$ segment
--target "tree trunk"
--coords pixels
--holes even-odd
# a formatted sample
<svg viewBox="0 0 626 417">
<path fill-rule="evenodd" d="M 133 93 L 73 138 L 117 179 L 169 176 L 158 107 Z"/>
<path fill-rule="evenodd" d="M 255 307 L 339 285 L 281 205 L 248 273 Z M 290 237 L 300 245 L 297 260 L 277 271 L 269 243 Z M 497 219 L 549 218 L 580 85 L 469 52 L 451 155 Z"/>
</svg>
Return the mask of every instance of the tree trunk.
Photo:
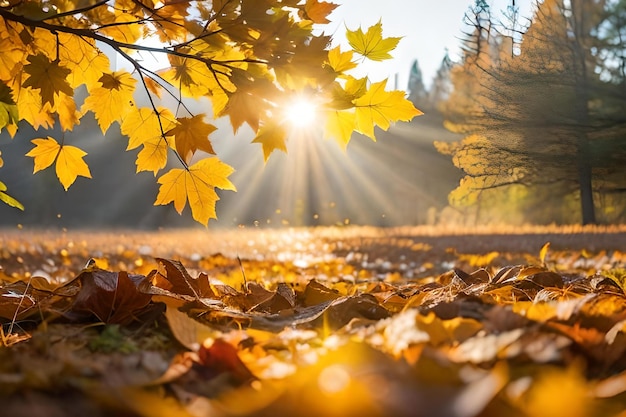
<svg viewBox="0 0 626 417">
<path fill-rule="evenodd" d="M 596 224 L 595 207 L 593 198 L 592 175 L 592 168 L 589 159 L 589 145 L 586 133 L 580 133 L 578 141 L 578 162 L 579 188 L 581 204 L 582 222 L 583 225 L 592 224 Z"/>
<path fill-rule="evenodd" d="M 574 56 L 576 102 L 575 107 L 578 124 L 583 127 L 577 131 L 577 160 L 578 166 L 579 188 L 581 203 L 582 224 L 584 225 L 596 223 L 595 208 L 593 197 L 592 176 L 592 171 L 589 139 L 585 130 L 589 125 L 589 78 L 585 42 L 585 38 L 590 31 L 586 26 L 586 16 L 583 3 L 579 1 L 570 2 L 571 12 L 571 24 L 574 35 L 572 45 Z"/>
</svg>

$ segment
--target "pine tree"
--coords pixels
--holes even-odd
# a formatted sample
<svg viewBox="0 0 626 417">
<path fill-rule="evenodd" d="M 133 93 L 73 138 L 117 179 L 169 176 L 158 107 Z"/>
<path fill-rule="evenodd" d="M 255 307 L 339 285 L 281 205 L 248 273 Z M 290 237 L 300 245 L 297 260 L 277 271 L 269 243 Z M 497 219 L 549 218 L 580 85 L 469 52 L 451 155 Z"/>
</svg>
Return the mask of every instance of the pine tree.
<svg viewBox="0 0 626 417">
<path fill-rule="evenodd" d="M 418 63 L 418 59 L 414 60 L 410 71 L 408 85 L 408 90 L 409 94 L 408 99 L 417 107 L 422 109 L 426 109 L 427 103 L 428 92 L 424 84 L 421 70 Z"/>
<path fill-rule="evenodd" d="M 476 195 L 485 190 L 514 185 L 550 187 L 563 197 L 573 193 L 578 197 L 582 224 L 596 223 L 594 195 L 599 199 L 599 193 L 617 190 L 624 186 L 624 177 L 615 174 L 621 161 L 623 167 L 623 127 L 619 121 L 624 119 L 622 110 L 625 100 L 608 93 L 609 84 L 600 76 L 608 66 L 604 51 L 605 45 L 600 37 L 602 25 L 606 24 L 606 5 L 603 0 L 583 1 L 546 0 L 537 5 L 537 11 L 521 42 L 519 54 L 514 54 L 512 38 L 491 35 L 489 46 L 491 62 L 482 62 L 471 56 L 462 63 L 476 75 L 470 88 L 460 78 L 455 79 L 455 90 L 472 88 L 472 106 L 457 107 L 452 100 L 457 93 L 453 92 L 447 106 L 455 110 L 448 112 L 452 127 L 473 135 L 452 146 L 440 145 L 442 151 L 450 154 L 467 175 L 454 195 L 476 201 Z"/>
<path fill-rule="evenodd" d="M 450 58 L 447 49 L 442 60 L 434 78 L 433 78 L 431 87 L 429 91 L 429 96 L 428 100 L 431 108 L 441 111 L 441 106 L 449 97 L 453 88 L 451 80 L 451 71 L 453 64 Z"/>
</svg>

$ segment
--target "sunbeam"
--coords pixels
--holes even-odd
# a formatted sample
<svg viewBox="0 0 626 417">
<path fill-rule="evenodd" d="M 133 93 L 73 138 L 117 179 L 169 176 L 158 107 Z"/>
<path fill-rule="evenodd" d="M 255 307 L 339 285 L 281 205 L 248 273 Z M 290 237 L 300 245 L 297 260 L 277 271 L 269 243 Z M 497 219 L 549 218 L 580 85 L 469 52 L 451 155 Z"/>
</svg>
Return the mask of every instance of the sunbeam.
<svg viewBox="0 0 626 417">
<path fill-rule="evenodd" d="M 422 224 L 433 220 L 433 214 L 443 209 L 447 203 L 447 194 L 458 182 L 455 169 L 450 162 L 439 156 L 432 145 L 431 132 L 419 124 L 394 127 L 388 132 L 380 132 L 379 142 L 375 143 L 360 135 L 354 135 L 346 151 L 334 141 L 321 139 L 321 120 L 317 119 L 310 127 L 291 127 L 286 152 L 274 152 L 265 164 L 262 155 L 254 146 L 244 150 L 229 139 L 223 142 L 224 146 L 232 148 L 233 152 L 220 150 L 236 171 L 233 175 L 233 180 L 238 189 L 238 193 L 224 193 L 218 207 L 222 225 L 292 226 L 353 224 L 386 226 Z"/>
</svg>

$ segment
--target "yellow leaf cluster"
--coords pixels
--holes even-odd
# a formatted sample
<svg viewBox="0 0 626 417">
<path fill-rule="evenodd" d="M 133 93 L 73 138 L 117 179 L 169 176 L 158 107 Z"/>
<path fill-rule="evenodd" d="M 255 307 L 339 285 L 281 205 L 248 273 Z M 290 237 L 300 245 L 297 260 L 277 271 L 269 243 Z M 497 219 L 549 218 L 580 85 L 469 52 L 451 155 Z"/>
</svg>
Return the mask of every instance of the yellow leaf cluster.
<svg viewBox="0 0 626 417">
<path fill-rule="evenodd" d="M 280 120 L 291 97 L 306 91 L 320 107 L 316 114 L 326 116 L 324 132 L 345 147 L 355 130 L 375 139 L 375 126 L 386 129 L 395 121 L 407 121 L 420 113 L 398 91 L 385 91 L 385 83 L 351 77 L 348 72 L 358 66 L 354 53 L 375 61 L 389 59 L 400 38 L 383 38 L 381 21 L 366 30 L 347 30 L 346 36 L 352 49 L 343 52 L 339 47 L 330 48 L 331 38 L 315 30 L 315 25 L 324 25 L 337 4 L 319 0 L 294 1 L 266 0 L 261 2 L 220 0 L 209 2 L 116 0 L 107 2 L 33 1 L 4 3 L 0 15 L 0 128 L 14 135 L 21 120 L 36 128 L 51 128 L 58 123 L 66 136 L 90 112 L 104 135 L 116 122 L 128 140 L 127 150 L 139 149 L 136 160 L 137 170 L 157 173 L 166 167 L 171 152 L 182 167 L 159 177 L 160 189 L 157 205 L 172 201 L 179 213 L 188 200 L 195 219 L 205 224 L 215 216 L 216 187 L 234 191 L 232 183 L 216 181 L 221 174 L 224 179 L 233 170 L 216 159 L 199 153 L 215 154 L 210 136 L 217 128 L 202 114 L 194 114 L 187 105 L 186 98 L 208 100 L 214 118 L 228 117 L 235 133 L 243 124 L 250 125 L 266 161 L 274 150 L 286 151 L 290 130 L 286 120 Z M 78 176 L 91 177 L 83 151 L 49 136 L 33 140 L 35 147 L 27 155 L 34 158 L 35 173 L 54 164 L 61 183 L 66 190 Z M 145 62 L 148 56 L 157 57 L 164 68 L 156 69 Z M 222 173 L 211 178 L 207 171 Z"/>
<path fill-rule="evenodd" d="M 128 71 L 118 71 L 110 73 L 105 73 L 97 80 L 102 86 L 92 88 L 89 95 L 85 100 L 81 111 L 92 111 L 104 135 L 113 122 L 120 122 L 123 115 L 130 111 L 134 105 L 133 94 L 135 90 L 136 81 Z"/>
<path fill-rule="evenodd" d="M 123 120 L 121 127 L 121 132 L 129 138 L 127 150 L 131 150 L 143 146 L 139 152 L 136 160 L 137 172 L 146 171 L 151 171 L 156 175 L 159 170 L 165 167 L 167 160 L 167 152 L 169 147 L 174 148 L 175 141 L 173 137 L 165 137 L 166 133 L 175 127 L 176 122 L 174 116 L 169 109 L 161 107 L 157 109 L 158 113 L 152 109 L 146 107 L 137 109 L 133 107 Z"/>
<path fill-rule="evenodd" d="M 344 89 L 337 83 L 333 92 L 333 100 L 330 104 L 331 108 L 327 112 L 327 122 L 325 126 L 325 134 L 330 137 L 334 137 L 343 147 L 347 145 L 354 130 L 376 140 L 374 128 L 378 126 L 384 130 L 388 130 L 391 124 L 398 121 L 407 121 L 423 113 L 416 109 L 412 103 L 404 97 L 404 93 L 400 91 L 385 91 L 386 80 L 371 84 L 368 89 L 366 83 L 368 79 L 359 79 L 349 78 Z"/>
</svg>

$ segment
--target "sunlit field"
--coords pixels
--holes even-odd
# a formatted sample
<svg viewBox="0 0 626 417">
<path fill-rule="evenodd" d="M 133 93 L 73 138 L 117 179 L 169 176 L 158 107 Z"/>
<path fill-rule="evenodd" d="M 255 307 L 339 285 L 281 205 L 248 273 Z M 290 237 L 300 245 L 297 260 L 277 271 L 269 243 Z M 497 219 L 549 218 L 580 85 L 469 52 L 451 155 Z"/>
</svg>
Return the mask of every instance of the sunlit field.
<svg viewBox="0 0 626 417">
<path fill-rule="evenodd" d="M 626 226 L 596 227 L 413 227 L 383 228 L 350 226 L 276 229 L 256 227 L 221 230 L 98 231 L 78 230 L 4 229 L 0 235 L 2 344 L 11 349 L 0 348 L 0 390 L 15 393 L 2 403 L 7 415 L 34 415 L 40 406 L 57 415 L 207 416 L 319 416 L 446 416 L 539 415 L 555 406 L 553 416 L 617 416 L 623 408 L 626 376 L 624 321 L 626 317 Z"/>
<path fill-rule="evenodd" d="M 438 273 L 454 268 L 496 268 L 513 264 L 538 262 L 539 251 L 546 243 L 550 243 L 548 261 L 564 270 L 580 270 L 585 272 L 615 266 L 624 261 L 620 254 L 626 249 L 626 226 L 498 226 L 468 227 L 443 225 L 387 228 L 363 226 L 288 228 L 241 227 L 234 229 L 165 229 L 156 231 L 116 230 L 86 230 L 4 229 L 0 237 L 2 248 L 2 274 L 18 279 L 38 275 L 60 283 L 71 278 L 83 268 L 90 258 L 102 259 L 102 264 L 112 269 L 146 273 L 155 267 L 154 257 L 180 260 L 187 268 L 198 269 L 211 265 L 212 258 L 241 259 L 251 265 L 247 275 L 260 273 L 268 263 L 297 270 L 323 267 L 329 261 L 338 265 L 351 265 L 352 274 L 363 274 L 384 280 L 387 274 L 394 274 L 406 280 Z M 237 265 L 235 275 L 241 273 Z M 278 274 L 275 279 L 285 279 Z"/>
</svg>

